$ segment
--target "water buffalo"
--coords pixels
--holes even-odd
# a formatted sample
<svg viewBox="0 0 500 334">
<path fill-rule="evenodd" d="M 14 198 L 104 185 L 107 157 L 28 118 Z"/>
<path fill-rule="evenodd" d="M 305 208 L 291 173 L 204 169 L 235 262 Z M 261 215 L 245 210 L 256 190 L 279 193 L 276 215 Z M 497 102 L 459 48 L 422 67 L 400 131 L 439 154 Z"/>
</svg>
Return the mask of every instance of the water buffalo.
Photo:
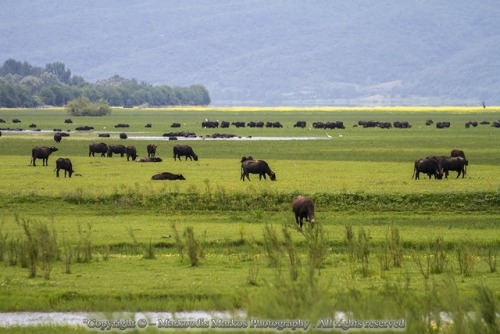
<svg viewBox="0 0 500 334">
<path fill-rule="evenodd" d="M 125 148 L 126 152 L 127 161 L 129 161 L 129 158 L 132 158 L 133 161 L 135 161 L 137 157 L 137 152 L 135 146 L 128 146 Z"/>
<path fill-rule="evenodd" d="M 107 144 L 103 143 L 92 143 L 90 144 L 89 145 L 89 158 L 90 156 L 94 157 L 95 155 L 95 153 L 101 153 L 101 157 L 104 157 L 106 154 L 108 150 L 108 148 Z"/>
<path fill-rule="evenodd" d="M 157 145 L 152 144 L 148 144 L 147 147 L 148 158 L 149 157 L 155 157 Z"/>
<path fill-rule="evenodd" d="M 161 173 L 153 175 L 151 179 L 154 180 L 186 180 L 184 176 L 181 174 L 175 174 L 168 172 L 165 172 Z"/>
<path fill-rule="evenodd" d="M 113 155 L 113 153 L 120 154 L 120 157 L 124 157 L 124 156 L 126 153 L 126 148 L 124 145 L 118 144 L 110 144 L 108 147 L 107 155 L 108 157 L 112 157 Z"/>
<path fill-rule="evenodd" d="M 447 158 L 441 160 L 441 166 L 443 170 L 445 177 L 447 178 L 449 174 L 449 171 L 456 171 L 458 172 L 457 177 L 458 178 L 461 174 L 463 179 L 464 178 L 466 173 L 466 166 L 468 165 L 468 161 L 464 158 L 460 156 L 456 156 L 458 157 L 445 157 Z"/>
<path fill-rule="evenodd" d="M 123 132 L 124 133 L 120 133 L 119 136 L 120 139 L 127 139 L 128 138 L 127 134 Z"/>
<path fill-rule="evenodd" d="M 455 149 L 453 149 L 450 154 L 451 157 L 461 157 L 465 159 L 466 159 L 465 155 L 463 150 Z"/>
<path fill-rule="evenodd" d="M 433 174 L 436 179 L 442 179 L 443 175 L 443 171 L 438 159 L 433 158 L 429 157 L 428 158 L 416 160 L 414 164 L 414 172 L 412 178 L 419 179 L 419 174 L 424 173 L 428 175 L 430 180 Z"/>
<path fill-rule="evenodd" d="M 198 155 L 196 155 L 191 147 L 187 145 L 177 145 L 173 147 L 174 162 L 177 158 L 181 161 L 181 156 L 185 156 L 185 161 L 189 157 L 191 160 L 198 161 Z"/>
<path fill-rule="evenodd" d="M 32 149 L 32 155 L 31 164 L 36 167 L 36 159 L 42 159 L 42 165 L 47 167 L 48 163 L 48 159 L 51 153 L 59 150 L 54 146 L 50 147 L 42 146 L 44 147 L 36 147 Z"/>
<path fill-rule="evenodd" d="M 162 162 L 162 159 L 159 157 L 144 157 L 137 159 L 136 162 Z"/>
<path fill-rule="evenodd" d="M 305 128 L 307 124 L 307 122 L 305 121 L 297 121 L 294 125 L 294 127 L 303 128 Z"/>
<path fill-rule="evenodd" d="M 56 176 L 59 177 L 59 172 L 61 169 L 64 170 L 64 174 L 65 178 L 67 173 L 69 174 L 69 177 L 70 179 L 74 171 L 73 169 L 71 160 L 67 158 L 58 158 L 56 161 Z"/>
<path fill-rule="evenodd" d="M 241 180 L 244 181 L 246 177 L 250 182 L 249 174 L 259 174 L 259 181 L 263 176 L 266 181 L 266 174 L 270 176 L 271 181 L 276 181 L 276 175 L 270 168 L 266 161 L 260 160 L 251 160 L 247 159 L 242 162 L 241 167 Z"/>
<path fill-rule="evenodd" d="M 314 205 L 311 199 L 307 197 L 299 195 L 294 198 L 292 202 L 292 211 L 294 212 L 297 225 L 302 229 L 303 223 L 303 219 L 305 218 L 307 222 L 314 223 Z"/>
<path fill-rule="evenodd" d="M 54 135 L 54 140 L 56 143 L 60 143 L 62 139 L 62 135 L 61 132 L 56 132 Z"/>
</svg>

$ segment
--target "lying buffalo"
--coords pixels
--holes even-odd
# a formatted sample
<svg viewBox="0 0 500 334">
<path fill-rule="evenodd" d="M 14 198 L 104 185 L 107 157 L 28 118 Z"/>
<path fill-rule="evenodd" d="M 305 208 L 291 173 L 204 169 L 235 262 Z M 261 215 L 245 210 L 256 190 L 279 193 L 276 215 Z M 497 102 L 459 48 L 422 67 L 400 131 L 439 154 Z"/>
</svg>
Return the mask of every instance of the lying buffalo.
<svg viewBox="0 0 500 334">
<path fill-rule="evenodd" d="M 244 181 L 246 177 L 250 182 L 249 174 L 259 174 L 259 181 L 263 176 L 266 180 L 266 173 L 270 177 L 271 181 L 276 181 L 276 175 L 270 168 L 266 161 L 260 160 L 247 160 L 242 161 L 241 168 L 241 180 Z"/>
<path fill-rule="evenodd" d="M 47 167 L 48 163 L 48 159 L 51 153 L 59 150 L 54 146 L 50 147 L 42 146 L 44 147 L 36 147 L 32 149 L 32 155 L 31 164 L 36 167 L 36 159 L 42 159 L 42 165 Z"/>
<path fill-rule="evenodd" d="M 124 145 L 118 144 L 110 144 L 108 147 L 107 155 L 108 157 L 112 157 L 113 155 L 113 153 L 118 154 L 120 154 L 120 157 L 124 157 L 124 156 L 126 153 L 126 148 Z"/>
<path fill-rule="evenodd" d="M 153 144 L 149 144 L 148 143 L 147 148 L 148 157 L 155 157 L 157 147 L 158 146 Z"/>
<path fill-rule="evenodd" d="M 106 154 L 108 150 L 108 148 L 107 144 L 103 143 L 92 143 L 90 144 L 89 145 L 89 158 L 90 156 L 94 157 L 95 155 L 95 153 L 101 153 L 101 157 L 104 157 Z"/>
<path fill-rule="evenodd" d="M 437 179 L 442 179 L 443 175 L 443 172 L 439 162 L 436 158 L 429 157 L 428 158 L 416 160 L 414 164 L 414 172 L 412 178 L 419 179 L 419 174 L 424 173 L 428 175 L 430 180 L 433 175 Z"/>
<path fill-rule="evenodd" d="M 137 158 L 136 162 L 162 162 L 162 159 L 159 157 L 142 157 L 138 159 Z"/>
<path fill-rule="evenodd" d="M 297 225 L 302 229 L 303 223 L 303 219 L 305 218 L 307 222 L 314 223 L 314 206 L 313 202 L 310 198 L 303 196 L 299 195 L 294 198 L 292 202 L 292 211 L 294 212 Z"/>
<path fill-rule="evenodd" d="M 154 180 L 186 180 L 182 174 L 175 174 L 168 172 L 164 172 L 162 173 L 161 173 L 153 175 L 151 179 Z"/>
<path fill-rule="evenodd" d="M 130 157 L 133 161 L 135 161 L 137 157 L 137 151 L 135 147 L 136 146 L 128 146 L 125 148 L 127 160 L 128 162 Z"/>
<path fill-rule="evenodd" d="M 70 179 L 74 171 L 73 169 L 71 160 L 67 158 L 58 158 L 56 161 L 56 176 L 59 177 L 59 172 L 61 169 L 64 170 L 64 174 L 65 178 L 67 173 L 68 173 Z"/>
<path fill-rule="evenodd" d="M 196 155 L 191 147 L 187 145 L 177 145 L 173 147 L 174 162 L 177 158 L 181 161 L 181 156 L 185 156 L 185 160 L 187 160 L 187 158 L 190 158 L 190 160 L 198 161 L 198 155 Z"/>
</svg>

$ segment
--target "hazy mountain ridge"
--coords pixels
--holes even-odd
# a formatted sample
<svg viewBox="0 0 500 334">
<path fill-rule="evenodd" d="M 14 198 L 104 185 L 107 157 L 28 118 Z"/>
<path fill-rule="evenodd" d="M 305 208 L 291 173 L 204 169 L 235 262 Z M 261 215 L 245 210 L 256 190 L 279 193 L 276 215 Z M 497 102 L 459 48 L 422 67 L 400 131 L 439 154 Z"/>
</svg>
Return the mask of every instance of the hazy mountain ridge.
<svg viewBox="0 0 500 334">
<path fill-rule="evenodd" d="M 500 7 L 492 0 L 475 2 L 459 1 L 365 1 L 224 1 L 103 1 L 69 2 L 19 0 L 5 2 L 9 13 L 0 25 L 0 61 L 12 58 L 40 65 L 56 61 L 64 62 L 73 73 L 91 81 L 108 78 L 115 74 L 157 84 L 185 86 L 202 83 L 209 90 L 212 104 L 268 104 L 272 105 L 361 104 L 460 104 L 499 103 L 500 79 L 495 73 L 500 57 L 500 28 Z"/>
</svg>

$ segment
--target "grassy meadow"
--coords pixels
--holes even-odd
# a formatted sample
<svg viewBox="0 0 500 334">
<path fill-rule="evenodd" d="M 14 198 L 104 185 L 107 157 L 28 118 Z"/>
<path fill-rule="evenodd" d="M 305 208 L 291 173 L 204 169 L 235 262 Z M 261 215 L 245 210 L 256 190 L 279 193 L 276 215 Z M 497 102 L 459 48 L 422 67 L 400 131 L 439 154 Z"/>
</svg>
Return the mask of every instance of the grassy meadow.
<svg viewBox="0 0 500 334">
<path fill-rule="evenodd" d="M 500 121 L 500 107 L 385 108 L 214 108 L 116 109 L 107 117 L 70 117 L 61 109 L 0 109 L 0 128 L 32 129 L 30 123 L 43 131 L 3 131 L 0 137 L 0 312 L 35 311 L 80 311 L 115 312 L 136 311 L 242 310 L 250 316 L 265 319 L 308 319 L 312 321 L 334 317 L 335 312 L 349 312 L 351 319 L 405 319 L 408 333 L 498 333 L 500 279 L 496 266 L 500 245 L 500 130 L 489 125 L 465 128 L 466 121 Z M 463 149 L 469 161 L 466 178 L 456 178 L 456 171 L 444 180 L 412 179 L 414 160 L 431 155 L 448 155 L 453 148 Z M 136 146 L 140 157 L 147 156 L 146 144 L 158 144 L 157 155 L 164 160 L 159 163 L 140 163 L 117 157 L 88 157 L 88 146 L 92 141 Z M 296 194 L 309 195 L 315 202 L 316 224 L 298 231 L 289 205 Z M 251 181 L 240 181 L 240 158 L 249 155 L 268 162 L 278 181 L 262 180 L 251 174 Z M 206 119 L 224 121 L 280 121 L 284 128 L 251 128 L 203 129 L 200 123 Z M 164 132 L 190 131 L 201 137 L 221 132 L 242 137 L 236 140 L 165 140 Z M 30 166 L 32 146 L 57 146 L 58 150 L 49 157 L 48 166 Z M 411 129 L 385 129 L 354 126 L 360 120 L 409 121 Z M 172 146 L 181 143 L 192 146 L 200 161 L 173 161 Z M 75 172 L 72 178 L 56 177 L 54 169 L 57 157 L 71 158 Z M 165 171 L 184 174 L 186 181 L 151 181 L 151 175 Z M 346 129 L 322 130 L 310 127 L 314 121 L 343 121 Z M 424 125 L 427 120 L 452 122 L 448 130 Z M 54 127 L 70 133 L 57 144 L 52 140 Z M 449 311 L 453 321 L 442 322 L 436 314 Z M 74 131 L 80 125 L 94 126 L 94 131 Z M 304 129 L 292 127 L 300 119 L 308 122 Z M 128 123 L 130 128 L 114 128 L 117 123 Z M 169 128 L 172 122 L 182 123 L 179 129 Z M 111 138 L 99 138 L 97 133 L 109 133 Z M 129 139 L 118 139 L 121 132 L 127 133 Z M 72 118 L 74 124 L 65 124 L 64 119 Z M 482 317 L 470 317 L 469 310 Z M 15 117 L 23 122 L 11 123 Z"/>
</svg>

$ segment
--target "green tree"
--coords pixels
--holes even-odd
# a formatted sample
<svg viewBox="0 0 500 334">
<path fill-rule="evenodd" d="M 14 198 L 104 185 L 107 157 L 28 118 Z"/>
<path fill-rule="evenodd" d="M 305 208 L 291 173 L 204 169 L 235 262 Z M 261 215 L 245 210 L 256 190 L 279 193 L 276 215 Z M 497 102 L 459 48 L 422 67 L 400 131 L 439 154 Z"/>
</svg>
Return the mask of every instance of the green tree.
<svg viewBox="0 0 500 334">
<path fill-rule="evenodd" d="M 80 97 L 66 104 L 65 107 L 68 113 L 74 116 L 103 116 L 107 115 L 111 113 L 111 109 L 107 103 L 103 99 L 96 102 L 92 102 L 86 97 Z"/>
</svg>

